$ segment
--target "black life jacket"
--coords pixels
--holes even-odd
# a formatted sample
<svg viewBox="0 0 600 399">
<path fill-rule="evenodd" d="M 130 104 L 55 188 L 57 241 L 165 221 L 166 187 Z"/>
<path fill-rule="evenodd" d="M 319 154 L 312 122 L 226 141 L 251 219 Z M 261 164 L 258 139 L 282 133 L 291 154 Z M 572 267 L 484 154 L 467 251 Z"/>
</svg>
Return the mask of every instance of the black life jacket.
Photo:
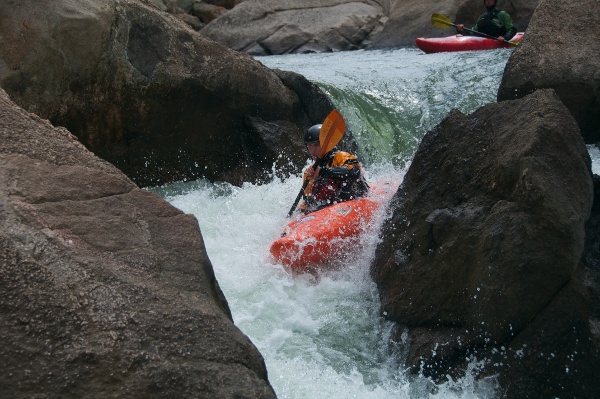
<svg viewBox="0 0 600 399">
<path fill-rule="evenodd" d="M 324 167 L 322 167 L 320 176 L 309 184 L 306 188 L 304 194 L 304 199 L 305 211 L 313 211 L 332 204 L 366 196 L 370 188 L 361 172 L 361 166 L 356 157 L 357 156 L 341 151 L 332 151 L 323 158 Z"/>
<path fill-rule="evenodd" d="M 508 32 L 498 17 L 498 14 L 502 11 L 494 7 L 493 9 L 481 15 L 477 23 L 477 31 L 495 37 L 501 36 L 505 36 Z"/>
</svg>

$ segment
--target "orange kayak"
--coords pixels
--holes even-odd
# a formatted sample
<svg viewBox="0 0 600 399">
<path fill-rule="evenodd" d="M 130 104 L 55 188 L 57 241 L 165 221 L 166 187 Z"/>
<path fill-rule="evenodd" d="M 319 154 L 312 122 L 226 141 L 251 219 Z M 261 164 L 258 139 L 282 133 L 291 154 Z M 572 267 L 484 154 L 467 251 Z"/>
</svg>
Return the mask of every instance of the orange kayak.
<svg viewBox="0 0 600 399">
<path fill-rule="evenodd" d="M 417 38 L 416 43 L 417 47 L 426 53 L 449 52 L 480 50 L 488 50 L 500 48 L 507 48 L 514 47 L 509 44 L 493 39 L 475 36 L 464 36 L 459 34 L 451 36 L 436 38 Z M 521 41 L 523 36 L 523 32 L 519 32 L 509 41 L 517 43 Z"/>
<path fill-rule="evenodd" d="M 362 234 L 369 231 L 373 226 L 379 211 L 389 200 L 397 188 L 397 184 L 390 183 L 374 185 L 371 189 L 368 197 L 348 201 L 332 205 L 306 215 L 301 215 L 287 224 L 280 237 L 273 242 L 270 248 L 270 252 L 276 262 L 290 268 L 293 274 L 299 274 L 321 268 L 351 252 L 358 243 Z"/>
</svg>

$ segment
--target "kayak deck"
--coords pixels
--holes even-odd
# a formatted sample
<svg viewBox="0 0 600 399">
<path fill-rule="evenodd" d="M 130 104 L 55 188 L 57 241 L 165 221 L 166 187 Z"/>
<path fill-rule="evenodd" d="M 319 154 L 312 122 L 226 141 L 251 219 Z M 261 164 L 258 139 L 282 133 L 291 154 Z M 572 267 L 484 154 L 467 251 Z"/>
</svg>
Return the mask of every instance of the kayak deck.
<svg viewBox="0 0 600 399">
<path fill-rule="evenodd" d="M 359 245 L 361 235 L 372 228 L 379 211 L 388 201 L 396 190 L 398 185 L 390 182 L 386 184 L 378 184 L 372 188 L 369 196 L 332 205 L 306 215 L 301 215 L 287 224 L 280 237 L 273 242 L 270 248 L 270 252 L 274 261 L 291 270 L 293 274 L 300 274 L 306 272 L 312 272 L 316 269 L 321 269 L 336 261 L 341 259 Z"/>
<path fill-rule="evenodd" d="M 515 46 L 497 40 L 483 37 L 473 36 L 464 36 L 459 34 L 451 36 L 436 38 L 416 38 L 416 46 L 427 54 L 442 52 L 473 51 L 476 50 L 488 50 L 500 48 L 510 48 Z M 510 41 L 517 43 L 521 41 L 523 36 L 523 32 L 518 32 Z"/>
</svg>

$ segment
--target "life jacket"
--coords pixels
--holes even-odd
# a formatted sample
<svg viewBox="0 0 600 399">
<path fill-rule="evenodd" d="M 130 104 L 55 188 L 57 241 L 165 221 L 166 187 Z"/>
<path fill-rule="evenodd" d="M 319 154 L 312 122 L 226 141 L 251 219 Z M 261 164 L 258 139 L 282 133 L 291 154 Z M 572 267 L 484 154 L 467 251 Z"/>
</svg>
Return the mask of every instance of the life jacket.
<svg viewBox="0 0 600 399">
<path fill-rule="evenodd" d="M 506 28 L 502 23 L 499 17 L 499 15 L 502 11 L 494 7 L 493 9 L 486 12 L 482 14 L 477 22 L 476 27 L 476 31 L 495 37 L 504 36 L 509 32 Z"/>
<path fill-rule="evenodd" d="M 309 182 L 304 192 L 304 203 L 300 208 L 306 212 L 311 212 L 329 205 L 365 196 L 368 192 L 369 187 L 365 180 L 361 170 L 361 166 L 356 156 L 346 152 L 340 151 L 331 152 L 324 157 L 319 176 L 318 178 Z M 303 178 L 306 179 L 306 172 Z"/>
</svg>

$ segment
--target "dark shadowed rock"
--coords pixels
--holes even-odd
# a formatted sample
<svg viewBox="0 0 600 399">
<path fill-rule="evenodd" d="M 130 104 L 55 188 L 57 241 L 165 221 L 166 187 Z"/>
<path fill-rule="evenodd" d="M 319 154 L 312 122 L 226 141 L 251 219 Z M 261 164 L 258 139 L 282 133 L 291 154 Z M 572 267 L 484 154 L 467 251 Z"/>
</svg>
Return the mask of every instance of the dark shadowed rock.
<svg viewBox="0 0 600 399">
<path fill-rule="evenodd" d="M 590 303 L 590 324 L 593 336 L 600 348 L 600 176 L 594 174 L 594 200 L 590 217 L 586 223 L 586 233 L 584 251 L 582 259 L 579 277 L 584 283 L 588 291 Z"/>
<path fill-rule="evenodd" d="M 61 0 L 49 3 L 26 1 L 0 3 L 0 84 L 20 106 L 70 130 L 94 153 L 115 165 L 141 186 L 202 177 L 239 184 L 244 181 L 257 182 L 267 178 L 275 163 L 285 172 L 285 165 L 295 165 L 294 172 L 305 162 L 306 154 L 301 147 L 287 147 L 283 144 L 300 140 L 305 128 L 316 122 L 303 108 L 298 95 L 288 88 L 273 71 L 246 55 L 230 50 L 199 35 L 177 19 L 135 0 L 115 0 L 83 1 Z M 270 152 L 258 152 L 253 144 L 262 140 L 249 120 L 261 120 L 280 129 L 281 142 L 266 143 L 258 148 L 270 148 Z"/>
<path fill-rule="evenodd" d="M 597 10 L 598 2 L 591 0 L 580 0 L 565 2 L 542 0 L 533 17 L 523 42 L 514 52 L 508 61 L 498 93 L 498 100 L 513 99 L 522 97 L 540 88 L 553 88 L 577 121 L 586 142 L 593 143 L 600 141 L 600 63 L 600 44 L 597 33 L 600 25 L 600 15 L 592 10 Z"/>
<path fill-rule="evenodd" d="M 139 188 L 117 169 L 86 150 L 72 134 L 18 108 L 0 89 L 0 335 L 0 398 L 26 397 L 97 398 L 117 397 L 146 398 L 159 397 L 274 398 L 262 357 L 247 337 L 233 325 L 229 308 L 215 278 L 196 219 L 179 211 L 158 196 Z"/>
<path fill-rule="evenodd" d="M 306 110 L 307 114 L 311 115 L 313 120 L 319 121 L 323 121 L 334 107 L 334 105 L 329 97 L 323 93 L 320 89 L 309 81 L 303 76 L 294 72 L 275 69 L 274 71 L 284 84 L 293 91 L 298 94 L 303 109 Z"/>
<path fill-rule="evenodd" d="M 426 134 L 397 195 L 392 218 L 384 226 L 371 274 L 378 284 L 383 310 L 388 318 L 398 324 L 399 332 L 406 327 L 409 337 L 408 364 L 426 374 L 441 376 L 462 369 L 470 356 L 488 361 L 482 375 L 497 374 L 509 397 L 519 398 L 536 390 L 546 393 L 538 397 L 560 396 L 563 391 L 584 398 L 598 386 L 598 358 L 590 339 L 587 304 L 581 283 L 573 278 L 584 247 L 584 224 L 590 213 L 593 191 L 589 157 L 576 123 L 552 90 L 537 91 L 521 100 L 490 104 L 469 115 L 454 111 L 434 130 Z"/>
<path fill-rule="evenodd" d="M 198 2 L 193 5 L 191 12 L 192 15 L 198 17 L 202 23 L 208 23 L 213 20 L 223 15 L 227 12 L 227 9 L 221 6 L 214 5 L 201 2 Z"/>
</svg>

